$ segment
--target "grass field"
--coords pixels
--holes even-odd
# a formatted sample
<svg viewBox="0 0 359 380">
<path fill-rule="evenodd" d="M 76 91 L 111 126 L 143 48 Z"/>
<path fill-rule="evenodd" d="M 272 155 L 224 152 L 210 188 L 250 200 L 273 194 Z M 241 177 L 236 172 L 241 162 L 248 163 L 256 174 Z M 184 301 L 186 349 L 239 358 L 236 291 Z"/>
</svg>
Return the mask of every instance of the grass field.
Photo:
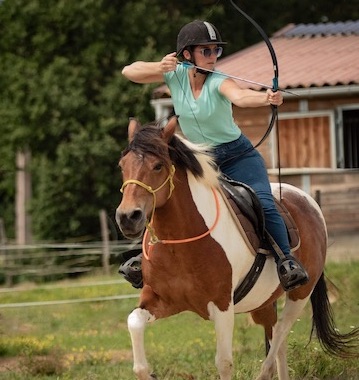
<svg viewBox="0 0 359 380">
<path fill-rule="evenodd" d="M 0 308 L 0 379 L 9 380 L 59 379 L 64 380 L 108 380 L 112 379 L 127 380 L 133 379 L 131 346 L 126 324 L 126 317 L 136 305 L 137 298 L 110 301 L 15 308 Z M 213 324 L 190 313 L 181 314 L 149 325 L 146 331 L 146 347 L 149 361 L 160 380 L 214 380 L 218 378 L 214 364 L 215 340 Z M 309 305 L 302 317 L 294 326 L 289 338 L 289 365 L 292 379 L 359 380 L 359 361 L 337 359 L 324 354 L 315 339 L 308 345 L 311 323 L 311 310 Z M 87 282 L 116 280 L 121 279 L 116 275 L 104 278 L 100 276 L 58 283 L 61 287 L 41 287 L 28 284 L 16 292 L 0 293 L 1 305 L 10 303 L 94 298 L 125 294 L 139 294 L 127 283 L 120 284 L 110 283 L 94 286 L 73 287 Z M 336 299 L 333 305 L 338 329 L 344 333 L 359 325 L 359 260 L 348 263 L 329 263 L 325 273 L 335 286 L 333 295 Z M 252 324 L 247 315 L 237 315 L 234 336 L 234 380 L 246 380 L 256 378 L 264 356 L 264 342 L 262 329 Z"/>
</svg>

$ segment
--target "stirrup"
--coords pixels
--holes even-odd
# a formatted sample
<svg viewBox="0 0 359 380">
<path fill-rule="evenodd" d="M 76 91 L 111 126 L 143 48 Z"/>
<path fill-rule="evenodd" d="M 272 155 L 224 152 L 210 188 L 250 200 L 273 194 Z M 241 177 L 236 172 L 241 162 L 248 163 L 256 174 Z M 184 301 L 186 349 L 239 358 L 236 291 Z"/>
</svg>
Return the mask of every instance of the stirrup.
<svg viewBox="0 0 359 380">
<path fill-rule="evenodd" d="M 285 258 L 281 259 L 278 263 L 277 269 L 280 282 L 285 291 L 292 290 L 302 285 L 303 285 L 309 281 L 309 277 L 306 271 L 300 263 L 291 255 L 287 255 Z"/>
<path fill-rule="evenodd" d="M 119 269 L 119 273 L 129 282 L 130 282 L 133 287 L 137 289 L 142 288 L 143 286 L 142 270 L 141 266 L 142 258 L 142 251 L 141 253 L 134 257 L 132 257 L 120 265 Z"/>
</svg>

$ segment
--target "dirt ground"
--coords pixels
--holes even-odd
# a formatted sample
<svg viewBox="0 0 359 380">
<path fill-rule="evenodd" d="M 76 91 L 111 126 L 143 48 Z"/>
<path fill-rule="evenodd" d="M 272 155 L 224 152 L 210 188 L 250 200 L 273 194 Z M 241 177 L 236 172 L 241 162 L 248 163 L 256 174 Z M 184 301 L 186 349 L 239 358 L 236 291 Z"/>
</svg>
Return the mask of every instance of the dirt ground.
<svg viewBox="0 0 359 380">
<path fill-rule="evenodd" d="M 330 235 L 328 242 L 327 261 L 348 261 L 359 260 L 359 230 L 358 233 L 343 234 L 337 235 Z"/>
</svg>

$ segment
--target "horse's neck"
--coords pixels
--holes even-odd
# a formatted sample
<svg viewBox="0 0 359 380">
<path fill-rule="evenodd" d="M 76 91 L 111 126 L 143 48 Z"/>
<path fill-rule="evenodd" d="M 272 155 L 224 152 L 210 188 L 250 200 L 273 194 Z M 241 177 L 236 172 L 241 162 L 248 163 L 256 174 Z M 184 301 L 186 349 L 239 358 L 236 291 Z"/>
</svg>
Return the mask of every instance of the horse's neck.
<svg viewBox="0 0 359 380">
<path fill-rule="evenodd" d="M 187 237 L 203 233 L 203 221 L 207 219 L 214 219 L 216 212 L 211 205 L 213 205 L 213 194 L 211 188 L 198 181 L 192 174 L 184 172 L 176 173 L 175 184 L 175 188 L 170 199 L 162 207 L 157 209 L 154 216 L 153 225 L 160 234 L 162 232 L 168 235 L 174 235 L 181 238 Z M 168 238 L 161 235 L 162 239 Z"/>
<path fill-rule="evenodd" d="M 169 201 L 162 207 L 155 212 L 154 227 L 158 238 L 164 240 L 179 240 L 202 236 L 204 234 L 209 231 L 213 239 L 222 247 L 228 259 L 231 264 L 236 277 L 243 278 L 250 268 L 253 262 L 254 258 L 252 254 L 236 224 L 233 220 L 230 212 L 218 191 L 207 184 L 196 179 L 190 173 L 180 178 L 176 177 L 175 188 Z M 187 249 L 188 245 L 180 245 Z"/>
</svg>

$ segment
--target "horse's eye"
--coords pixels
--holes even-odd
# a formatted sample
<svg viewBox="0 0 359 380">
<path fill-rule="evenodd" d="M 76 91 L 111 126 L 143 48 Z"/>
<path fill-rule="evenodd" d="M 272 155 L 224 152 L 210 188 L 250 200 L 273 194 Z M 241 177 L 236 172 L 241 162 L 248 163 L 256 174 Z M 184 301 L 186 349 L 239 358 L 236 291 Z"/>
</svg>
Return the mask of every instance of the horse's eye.
<svg viewBox="0 0 359 380">
<path fill-rule="evenodd" d="M 163 169 L 163 164 L 161 163 L 159 163 L 154 166 L 154 171 L 161 171 L 162 167 Z"/>
</svg>

